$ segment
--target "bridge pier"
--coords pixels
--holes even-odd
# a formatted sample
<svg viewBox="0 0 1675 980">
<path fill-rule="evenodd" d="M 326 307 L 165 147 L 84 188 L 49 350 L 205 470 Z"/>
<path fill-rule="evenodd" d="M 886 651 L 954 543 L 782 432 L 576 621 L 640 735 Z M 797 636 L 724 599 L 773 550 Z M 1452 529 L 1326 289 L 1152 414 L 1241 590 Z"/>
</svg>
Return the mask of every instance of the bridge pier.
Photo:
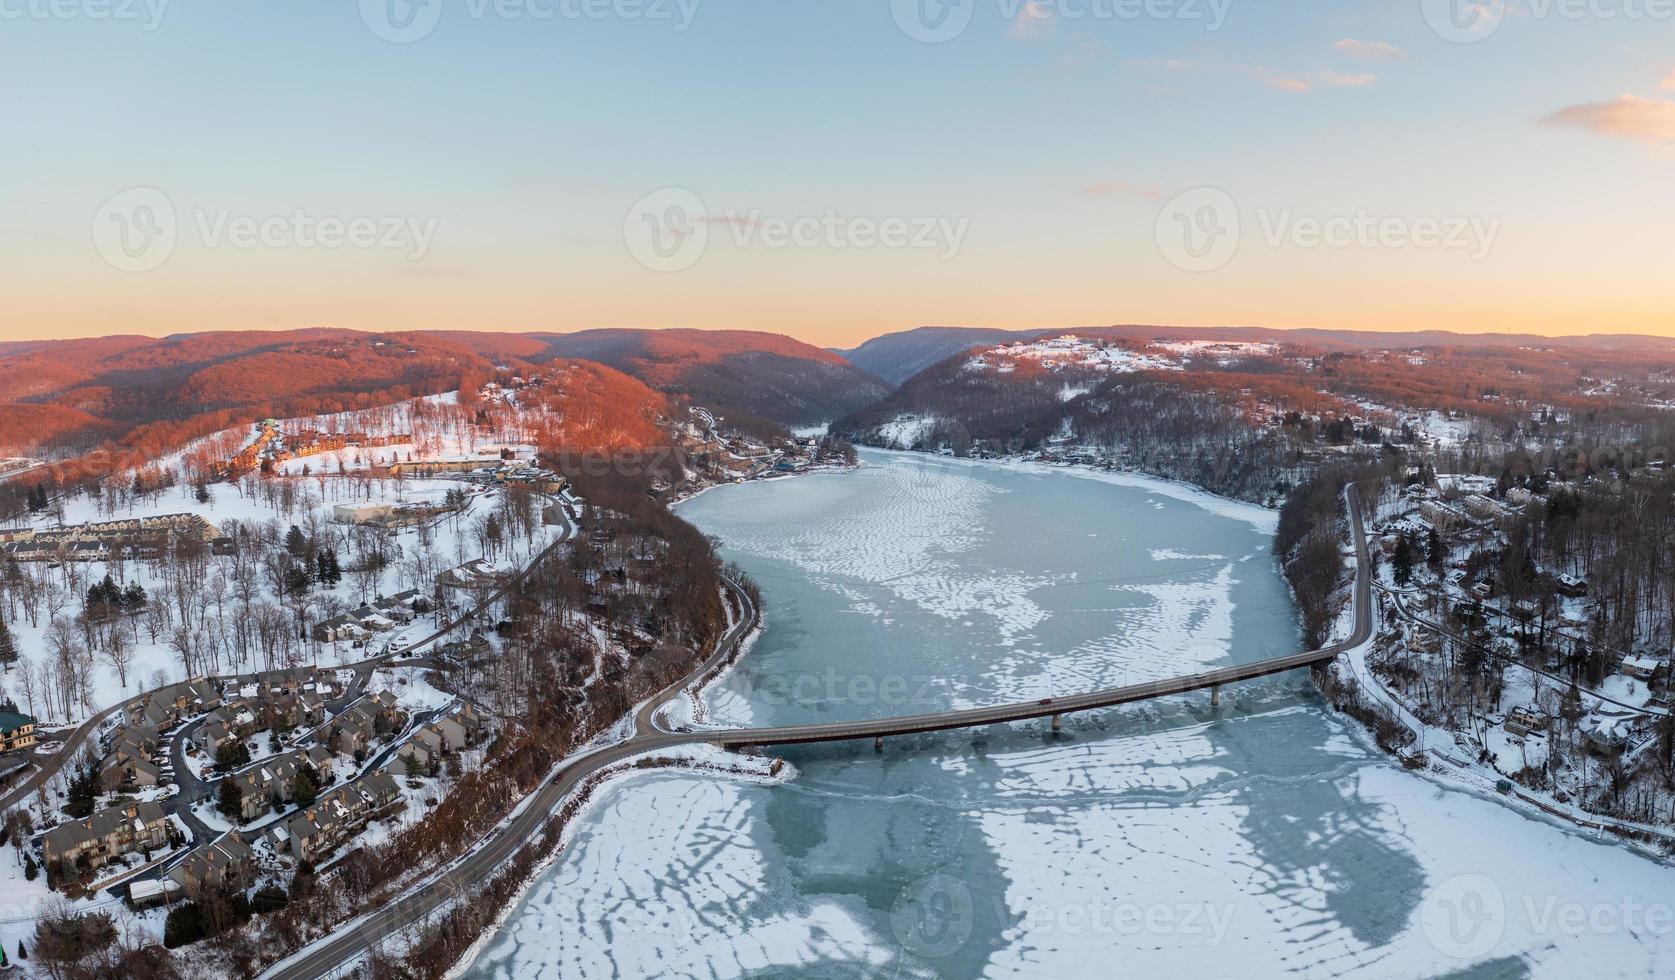
<svg viewBox="0 0 1675 980">
<path fill-rule="evenodd" d="M 1220 705 L 1220 684 L 1212 685 L 1210 689 L 1211 693 L 1211 707 L 1217 707 Z"/>
<path fill-rule="evenodd" d="M 1051 729 L 1053 733 L 1057 734 L 1061 732 L 1062 715 L 1054 713 L 1051 717 Z"/>
<path fill-rule="evenodd" d="M 875 752 L 882 753 L 884 744 L 884 736 L 876 736 L 874 742 Z"/>
</svg>

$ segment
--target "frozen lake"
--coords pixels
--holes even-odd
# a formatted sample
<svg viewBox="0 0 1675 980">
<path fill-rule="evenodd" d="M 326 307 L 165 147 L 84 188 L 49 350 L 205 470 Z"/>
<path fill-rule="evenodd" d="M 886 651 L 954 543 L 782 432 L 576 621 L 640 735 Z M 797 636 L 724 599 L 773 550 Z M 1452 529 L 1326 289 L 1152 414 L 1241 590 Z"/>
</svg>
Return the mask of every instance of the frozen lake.
<svg viewBox="0 0 1675 980">
<path fill-rule="evenodd" d="M 1655 977 L 1675 975 L 1675 874 L 1656 862 L 1401 771 L 1322 705 L 1302 673 L 1225 690 L 1218 710 L 1201 694 L 1069 718 L 1056 739 L 1040 724 L 894 740 L 877 756 L 869 743 L 784 751 L 801 775 L 773 788 L 696 775 L 649 772 L 610 783 L 576 829 L 573 843 L 533 887 L 468 975 L 475 977 L 1270 977 Z M 734 672 L 709 691 L 710 723 L 751 725 L 894 715 L 1041 697 L 1271 656 L 1297 647 L 1296 613 L 1269 551 L 1272 514 L 1161 483 L 868 452 L 861 471 L 718 488 L 681 508 L 763 586 L 768 627 Z"/>
</svg>

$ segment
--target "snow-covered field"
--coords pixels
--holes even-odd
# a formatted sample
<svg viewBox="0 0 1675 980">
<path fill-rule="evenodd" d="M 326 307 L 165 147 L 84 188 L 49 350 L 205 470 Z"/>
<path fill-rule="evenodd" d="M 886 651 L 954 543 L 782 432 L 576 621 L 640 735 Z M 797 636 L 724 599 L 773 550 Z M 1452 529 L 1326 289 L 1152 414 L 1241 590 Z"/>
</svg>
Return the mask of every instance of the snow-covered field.
<svg viewBox="0 0 1675 980">
<path fill-rule="evenodd" d="M 480 521 L 495 509 L 501 490 L 482 490 L 454 480 L 388 480 L 322 476 L 292 480 L 247 479 L 235 484 L 208 484 L 208 502 L 197 501 L 193 487 L 183 484 L 141 501 L 77 496 L 63 504 L 63 524 L 182 513 L 201 515 L 225 534 L 234 521 L 252 529 L 269 524 L 280 539 L 293 524 L 335 540 L 345 575 L 335 586 L 315 584 L 303 609 L 310 624 L 379 598 L 414 588 L 429 597 L 435 573 L 483 555 Z M 11 625 L 23 660 L 0 678 L 0 689 L 45 726 L 76 723 L 101 708 L 188 675 L 171 634 L 184 621 L 178 609 L 184 601 L 194 620 L 233 630 L 241 606 L 240 581 L 232 556 L 209 557 L 205 579 L 189 597 L 180 594 L 178 579 L 161 561 L 67 563 L 58 569 L 39 562 L 24 564 L 25 571 L 40 580 L 42 596 L 34 621 L 23 614 Z M 69 703 L 43 692 L 57 682 L 41 676 L 60 655 L 52 639 L 54 618 L 72 619 L 82 608 L 88 589 L 109 573 L 118 585 L 137 583 L 153 602 L 174 608 L 170 626 L 154 631 L 147 615 L 126 617 L 132 646 L 124 672 L 104 653 L 92 655 L 84 684 Z M 331 522 L 333 505 L 344 503 L 440 501 L 449 490 L 469 493 L 464 510 L 419 525 L 382 531 L 388 562 L 382 569 L 355 570 L 355 535 L 364 531 Z M 372 637 L 363 648 L 346 641 L 305 644 L 298 654 L 302 661 L 327 666 L 363 660 L 386 649 L 398 649 L 433 632 L 443 609 Z M 540 526 L 533 537 L 509 536 L 490 562 L 501 571 L 516 568 L 549 543 L 556 528 Z M 215 650 L 209 665 L 215 672 L 232 673 L 272 667 L 256 655 L 242 661 L 235 646 Z M 291 611 L 293 603 L 279 600 L 263 573 L 250 579 L 253 603 Z M 57 526 L 57 517 L 42 517 L 37 527 Z"/>
<path fill-rule="evenodd" d="M 1058 371 L 1075 368 L 1110 373 L 1126 373 L 1149 370 L 1178 371 L 1182 369 L 1178 360 L 1164 354 L 1133 350 L 1084 339 L 1071 334 L 1028 343 L 1020 342 L 999 346 L 972 356 L 965 364 L 965 370 L 979 372 L 1012 373 L 1020 362 L 1030 362 L 1049 371 Z"/>
</svg>

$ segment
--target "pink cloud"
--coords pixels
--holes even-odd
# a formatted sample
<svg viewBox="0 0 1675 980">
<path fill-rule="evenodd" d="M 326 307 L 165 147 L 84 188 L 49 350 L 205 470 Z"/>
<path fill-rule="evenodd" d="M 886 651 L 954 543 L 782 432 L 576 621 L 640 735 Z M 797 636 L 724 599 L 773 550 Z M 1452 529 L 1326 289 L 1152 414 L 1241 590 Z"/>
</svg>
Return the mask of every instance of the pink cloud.
<svg viewBox="0 0 1675 980">
<path fill-rule="evenodd" d="M 1294 92 L 1308 92 L 1317 86 L 1326 87 L 1345 87 L 1356 88 L 1370 86 L 1376 82 L 1376 76 L 1369 73 L 1346 74 L 1330 71 L 1323 71 L 1302 75 L 1285 75 L 1264 73 L 1264 81 L 1270 87 L 1281 91 Z"/>
<path fill-rule="evenodd" d="M 1349 56 L 1366 60 L 1383 61 L 1407 59 L 1407 53 L 1395 45 L 1382 41 L 1365 41 L 1349 38 L 1345 38 L 1334 42 L 1333 47 L 1338 51 Z"/>
<path fill-rule="evenodd" d="M 1648 99 L 1626 94 L 1611 101 L 1573 105 L 1557 111 L 1544 118 L 1543 123 L 1550 125 L 1576 127 L 1600 135 L 1630 138 L 1650 142 L 1675 142 L 1675 102 L 1661 99 Z"/>
</svg>

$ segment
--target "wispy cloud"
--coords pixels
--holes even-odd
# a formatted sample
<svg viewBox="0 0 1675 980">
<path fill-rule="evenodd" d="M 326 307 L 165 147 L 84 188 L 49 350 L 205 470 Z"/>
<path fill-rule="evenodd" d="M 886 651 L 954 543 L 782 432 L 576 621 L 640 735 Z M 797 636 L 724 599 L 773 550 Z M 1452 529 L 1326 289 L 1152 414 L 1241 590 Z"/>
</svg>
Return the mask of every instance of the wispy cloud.
<svg viewBox="0 0 1675 980">
<path fill-rule="evenodd" d="M 1149 185 L 1139 185 L 1124 179 L 1099 181 L 1079 189 L 1078 196 L 1089 199 L 1102 199 L 1128 197 L 1138 197 L 1155 200 L 1163 198 L 1163 192 L 1161 188 Z"/>
<path fill-rule="evenodd" d="M 1610 101 L 1572 105 L 1555 112 L 1542 119 L 1544 124 L 1580 128 L 1599 135 L 1629 138 L 1654 143 L 1675 142 L 1675 101 L 1642 98 L 1629 93 Z"/>
<path fill-rule="evenodd" d="M 1349 56 L 1365 60 L 1378 61 L 1402 60 L 1408 57 L 1407 53 L 1397 46 L 1385 41 L 1367 41 L 1349 38 L 1345 38 L 1334 42 L 1333 47 L 1339 52 Z"/>
<path fill-rule="evenodd" d="M 1273 90 L 1302 94 L 1320 88 L 1359 88 L 1376 84 L 1377 76 L 1371 73 L 1342 73 L 1329 70 L 1307 71 L 1286 70 L 1269 66 L 1203 62 L 1181 59 L 1143 59 L 1136 62 L 1138 66 L 1172 72 L 1215 72 L 1251 76 Z"/>
<path fill-rule="evenodd" d="M 1302 74 L 1284 74 L 1264 75 L 1265 80 L 1270 87 L 1283 91 L 1298 92 L 1306 92 L 1318 87 L 1338 87 L 1357 88 L 1370 86 L 1376 82 L 1376 76 L 1370 73 L 1347 74 L 1327 70 Z"/>
</svg>

